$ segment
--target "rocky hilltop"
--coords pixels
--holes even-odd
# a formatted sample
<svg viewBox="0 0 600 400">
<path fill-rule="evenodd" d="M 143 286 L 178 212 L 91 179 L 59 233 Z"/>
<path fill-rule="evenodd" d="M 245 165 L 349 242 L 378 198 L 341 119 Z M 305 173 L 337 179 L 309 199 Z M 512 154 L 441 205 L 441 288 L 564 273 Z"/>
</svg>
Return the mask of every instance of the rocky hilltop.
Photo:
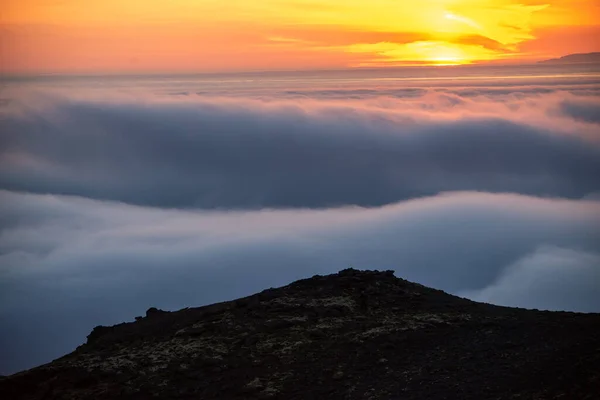
<svg viewBox="0 0 600 400">
<path fill-rule="evenodd" d="M 94 328 L 85 344 L 72 353 L 43 366 L 0 380 L 0 398 L 7 399 L 346 399 L 596 399 L 600 390 L 600 315 L 535 311 L 500 307 L 476 303 L 394 277 L 393 272 L 360 271 L 350 269 L 331 276 L 317 276 L 233 301 L 172 312 L 149 309 L 146 316 L 116 326 Z"/>
</svg>

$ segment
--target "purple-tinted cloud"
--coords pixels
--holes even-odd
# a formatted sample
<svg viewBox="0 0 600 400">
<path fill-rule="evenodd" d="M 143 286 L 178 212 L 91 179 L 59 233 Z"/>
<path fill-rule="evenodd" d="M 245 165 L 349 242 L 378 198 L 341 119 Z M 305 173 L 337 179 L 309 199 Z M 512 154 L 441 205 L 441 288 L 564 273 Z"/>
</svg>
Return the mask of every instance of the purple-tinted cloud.
<svg viewBox="0 0 600 400">
<path fill-rule="evenodd" d="M 476 100 L 455 94 L 431 92 L 419 97 L 399 100 L 382 98 L 353 102 L 222 100 L 146 98 L 142 99 L 50 97 L 12 105 L 0 121 L 0 188 L 39 193 L 67 194 L 153 206 L 195 208 L 325 207 L 344 205 L 376 206 L 450 190 L 475 190 L 580 198 L 600 188 L 600 138 L 597 127 L 547 112 L 559 101 L 553 94 L 544 99 Z"/>
</svg>

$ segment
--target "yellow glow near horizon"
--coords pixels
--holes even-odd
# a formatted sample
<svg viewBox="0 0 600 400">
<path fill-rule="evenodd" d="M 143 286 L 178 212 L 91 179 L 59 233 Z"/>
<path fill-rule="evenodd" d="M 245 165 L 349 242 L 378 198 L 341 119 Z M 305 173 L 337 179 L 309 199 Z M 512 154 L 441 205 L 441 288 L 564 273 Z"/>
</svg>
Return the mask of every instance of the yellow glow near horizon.
<svg viewBox="0 0 600 400">
<path fill-rule="evenodd" d="M 450 43 L 442 41 L 417 41 L 405 44 L 383 43 L 350 46 L 348 51 L 358 53 L 375 54 L 379 55 L 381 59 L 392 61 L 396 65 L 403 65 L 403 61 L 408 65 L 412 64 L 423 65 L 439 65 L 437 66 L 469 64 L 475 61 L 490 60 L 494 59 L 495 55 L 493 51 L 487 50 L 477 47 L 472 48 L 458 44 Z M 370 63 L 362 63 L 361 66 L 366 66 Z"/>
<path fill-rule="evenodd" d="M 0 17 L 0 71 L 39 71 L 202 70 L 296 69 L 372 65 L 450 65 L 502 60 L 506 61 L 560 56 L 567 52 L 600 51 L 600 46 L 592 34 L 599 33 L 600 2 L 595 0 L 422 0 L 418 2 L 398 0 L 227 0 L 87 0 L 4 0 Z M 547 39 L 559 35 L 561 40 Z"/>
</svg>

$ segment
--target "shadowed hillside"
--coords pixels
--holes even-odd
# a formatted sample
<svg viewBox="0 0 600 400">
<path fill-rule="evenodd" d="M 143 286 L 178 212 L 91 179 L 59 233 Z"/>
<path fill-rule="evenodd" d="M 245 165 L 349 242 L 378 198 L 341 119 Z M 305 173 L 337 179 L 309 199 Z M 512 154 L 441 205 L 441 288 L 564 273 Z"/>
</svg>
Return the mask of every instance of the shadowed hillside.
<svg viewBox="0 0 600 400">
<path fill-rule="evenodd" d="M 593 399 L 600 389 L 600 315 L 533 311 L 492 306 L 473 302 L 394 277 L 393 272 L 361 271 L 349 269 L 334 275 L 317 276 L 229 302 L 171 312 L 150 308 L 145 317 L 111 327 L 96 327 L 83 345 L 74 352 L 46 365 L 2 379 L 0 383 L 0 399 L 249 399 L 553 399 Z"/>
</svg>

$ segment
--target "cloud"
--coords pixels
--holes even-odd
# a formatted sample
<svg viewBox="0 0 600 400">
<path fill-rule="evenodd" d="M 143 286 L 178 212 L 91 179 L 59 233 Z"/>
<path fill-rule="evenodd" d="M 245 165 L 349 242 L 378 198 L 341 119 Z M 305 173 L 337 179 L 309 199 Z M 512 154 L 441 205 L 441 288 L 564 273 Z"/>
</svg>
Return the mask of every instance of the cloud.
<svg viewBox="0 0 600 400">
<path fill-rule="evenodd" d="M 575 120 L 580 121 L 597 124 L 600 124 L 600 99 L 595 101 L 584 101 L 580 100 L 576 101 L 572 100 L 566 100 L 560 103 L 560 111 L 565 115 Z"/>
<path fill-rule="evenodd" d="M 406 43 L 430 38 L 431 34 L 420 32 L 396 32 L 374 31 L 346 31 L 340 30 L 338 26 L 320 25 L 315 25 L 307 26 L 305 25 L 301 27 L 293 26 L 282 27 L 272 31 L 272 36 L 279 37 L 288 38 L 297 43 L 303 43 L 307 45 L 317 46 L 321 48 L 330 47 L 346 46 L 358 43 L 368 43 L 389 42 Z"/>
<path fill-rule="evenodd" d="M 555 247 L 541 247 L 505 269 L 496 281 L 482 289 L 474 291 L 467 291 L 460 294 L 473 300 L 515 307 L 523 307 L 550 310 L 576 310 L 584 312 L 598 312 L 600 308 L 600 298 L 597 294 L 600 282 L 600 253 L 595 253 Z"/>
<path fill-rule="evenodd" d="M 227 81 L 197 83 L 194 78 L 179 77 L 176 82 L 139 84 L 140 92 L 125 92 L 118 77 L 111 80 L 110 93 L 92 84 L 60 79 L 66 90 L 12 91 L 10 84 L 0 102 L 0 351 L 0 375 L 42 363 L 74 349 L 95 325 L 131 320 L 151 306 L 173 309 L 231 299 L 308 276 L 335 272 L 348 266 L 396 270 L 398 276 L 475 299 L 516 306 L 600 312 L 597 290 L 600 241 L 600 131 L 593 117 L 600 92 L 594 79 L 562 78 L 541 84 L 537 78 L 491 80 L 475 70 L 467 83 L 446 79 L 447 69 L 423 80 L 382 80 L 384 84 L 364 84 L 361 71 L 348 71 L 347 86 L 307 85 L 276 74 L 283 81 L 268 86 L 258 73 Z M 40 79 L 35 86 L 56 86 L 56 82 Z M 303 79 L 326 79 L 327 71 L 315 78 L 307 72 Z"/>
<path fill-rule="evenodd" d="M 160 209 L 65 196 L 29 194 L 0 191 L 0 320 L 0 373 L 7 373 L 48 361 L 69 351 L 82 342 L 93 326 L 131 320 L 151 306 L 174 309 L 232 299 L 308 276 L 331 273 L 347 267 L 395 270 L 398 276 L 476 299 L 521 306 L 582 311 L 599 311 L 600 292 L 596 290 L 600 241 L 600 201 L 548 199 L 506 194 L 472 193 L 451 193 L 374 208 L 349 207 L 321 210 L 212 211 Z"/>
<path fill-rule="evenodd" d="M 0 123 L 0 188 L 39 193 L 70 194 L 142 205 L 194 208 L 326 207 L 344 205 L 377 206 L 451 190 L 474 190 L 578 198 L 600 190 L 600 145 L 597 126 L 548 112 L 559 102 L 557 94 L 509 94 L 474 98 L 451 92 L 444 93 L 419 89 L 402 98 L 376 97 L 358 93 L 356 101 L 214 99 L 197 96 L 146 96 L 141 98 L 89 96 L 42 96 L 17 100 L 4 109 Z"/>
</svg>

